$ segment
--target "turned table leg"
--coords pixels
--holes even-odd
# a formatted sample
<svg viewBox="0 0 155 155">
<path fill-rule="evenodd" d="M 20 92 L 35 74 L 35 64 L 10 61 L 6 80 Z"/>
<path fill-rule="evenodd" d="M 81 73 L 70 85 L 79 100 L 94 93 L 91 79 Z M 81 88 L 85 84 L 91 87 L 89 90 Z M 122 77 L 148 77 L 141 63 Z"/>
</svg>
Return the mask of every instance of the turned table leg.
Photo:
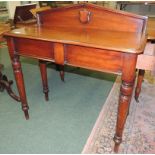
<svg viewBox="0 0 155 155">
<path fill-rule="evenodd" d="M 49 100 L 48 93 L 49 92 L 48 85 L 47 74 L 46 61 L 39 60 L 39 64 L 41 75 L 43 87 L 43 91 L 45 95 L 45 100 L 48 101 Z"/>
<path fill-rule="evenodd" d="M 115 146 L 114 150 L 117 154 L 119 147 L 119 146 L 122 141 L 122 136 L 124 127 L 126 120 L 127 117 L 129 113 L 129 109 L 131 98 L 133 86 L 134 85 L 134 81 L 130 83 L 125 81 L 122 81 L 122 82 L 120 90 L 121 91 L 120 94 L 119 101 L 118 112 L 117 123 L 116 128 L 116 132 L 114 138 Z"/>
<path fill-rule="evenodd" d="M 22 109 L 24 112 L 26 120 L 27 119 L 29 119 L 29 115 L 28 111 L 29 107 L 28 106 L 26 97 L 25 88 L 23 76 L 21 65 L 20 61 L 19 60 L 19 56 L 16 56 L 16 54 L 12 60 L 12 64 L 15 77 L 17 86 L 19 93 L 22 105 Z"/>
<path fill-rule="evenodd" d="M 129 112 L 130 103 L 132 95 L 134 85 L 135 77 L 135 72 L 136 60 L 136 56 L 134 55 L 127 55 L 124 57 L 124 61 L 122 73 L 122 83 L 120 89 L 119 103 L 118 108 L 117 121 L 116 125 L 116 129 L 114 139 L 115 144 L 114 148 L 114 152 L 117 153 L 118 153 L 119 147 L 122 141 L 122 139 L 123 131 L 127 116 L 128 116 Z"/>
<path fill-rule="evenodd" d="M 140 101 L 138 99 L 141 91 L 142 83 L 144 78 L 145 70 L 139 69 L 138 75 L 136 88 L 135 91 L 135 99 L 138 103 Z"/>
</svg>

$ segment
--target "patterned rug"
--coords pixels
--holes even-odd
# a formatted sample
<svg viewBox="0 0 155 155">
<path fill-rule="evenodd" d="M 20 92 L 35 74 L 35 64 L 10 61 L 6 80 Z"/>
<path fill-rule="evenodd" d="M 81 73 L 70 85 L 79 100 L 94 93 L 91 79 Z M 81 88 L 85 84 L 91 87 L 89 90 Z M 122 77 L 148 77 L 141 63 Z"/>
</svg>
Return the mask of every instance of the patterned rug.
<svg viewBox="0 0 155 155">
<path fill-rule="evenodd" d="M 142 87 L 142 91 L 139 98 L 139 103 L 136 102 L 132 96 L 132 99 L 130 109 L 130 113 L 127 119 L 124 131 L 122 144 L 120 146 L 119 153 L 155 153 L 155 97 L 155 78 L 150 75 L 150 71 L 145 74 L 145 78 Z M 92 154 L 98 153 L 105 154 L 114 153 L 113 150 L 114 145 L 113 138 L 115 130 L 116 119 L 117 113 L 118 100 L 120 85 L 120 77 L 118 77 L 105 103 L 93 129 L 90 135 L 84 148 L 82 153 L 90 153 L 88 154 L 94 153 Z"/>
</svg>

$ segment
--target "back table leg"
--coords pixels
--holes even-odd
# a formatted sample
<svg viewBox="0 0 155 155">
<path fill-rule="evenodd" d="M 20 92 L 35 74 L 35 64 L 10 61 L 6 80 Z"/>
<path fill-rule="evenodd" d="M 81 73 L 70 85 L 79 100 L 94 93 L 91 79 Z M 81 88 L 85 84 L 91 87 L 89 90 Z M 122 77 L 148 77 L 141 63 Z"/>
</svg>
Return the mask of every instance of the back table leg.
<svg viewBox="0 0 155 155">
<path fill-rule="evenodd" d="M 145 70 L 140 69 L 138 73 L 137 83 L 135 91 L 135 99 L 138 103 L 139 100 L 138 99 L 141 91 L 142 83 L 144 78 Z"/>
<path fill-rule="evenodd" d="M 45 100 L 48 101 L 49 99 L 48 94 L 49 90 L 48 87 L 47 74 L 46 61 L 40 60 L 39 61 L 39 65 L 41 74 L 43 87 L 43 91 L 45 95 Z"/>
<path fill-rule="evenodd" d="M 64 66 L 62 65 L 60 67 L 59 65 L 60 68 L 60 72 L 59 70 L 61 79 L 64 83 Z"/>
</svg>

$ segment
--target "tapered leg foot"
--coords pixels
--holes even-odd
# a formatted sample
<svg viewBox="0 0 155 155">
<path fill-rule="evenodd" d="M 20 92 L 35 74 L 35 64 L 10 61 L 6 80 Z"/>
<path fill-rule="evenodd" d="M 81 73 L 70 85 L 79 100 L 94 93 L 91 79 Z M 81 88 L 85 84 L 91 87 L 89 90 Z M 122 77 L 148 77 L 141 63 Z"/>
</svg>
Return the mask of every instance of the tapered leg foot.
<svg viewBox="0 0 155 155">
<path fill-rule="evenodd" d="M 24 110 L 25 119 L 28 120 L 29 119 L 29 115 L 28 110 Z"/>
<path fill-rule="evenodd" d="M 135 99 L 138 104 L 139 102 L 139 95 L 134 97 L 136 98 Z"/>
<path fill-rule="evenodd" d="M 64 71 L 61 70 L 60 73 L 61 81 L 65 82 L 64 79 Z"/>
<path fill-rule="evenodd" d="M 28 120 L 29 119 L 29 115 L 28 110 L 29 109 L 28 105 L 22 105 L 22 109 L 24 113 L 26 120 Z"/>
<path fill-rule="evenodd" d="M 45 95 L 45 100 L 48 101 L 49 99 L 49 98 L 48 94 L 49 90 L 45 88 L 43 88 L 43 91 Z"/>
<path fill-rule="evenodd" d="M 118 153 L 120 144 L 121 144 L 122 140 L 122 138 L 115 135 L 113 139 L 115 143 L 114 148 L 114 152 L 117 153 Z"/>
</svg>

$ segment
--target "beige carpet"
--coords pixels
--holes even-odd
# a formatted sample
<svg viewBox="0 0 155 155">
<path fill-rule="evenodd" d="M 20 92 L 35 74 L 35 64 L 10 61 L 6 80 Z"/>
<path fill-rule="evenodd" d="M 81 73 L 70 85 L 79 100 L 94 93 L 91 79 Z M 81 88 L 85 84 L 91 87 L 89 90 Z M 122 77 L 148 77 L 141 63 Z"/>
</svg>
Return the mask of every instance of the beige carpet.
<svg viewBox="0 0 155 155">
<path fill-rule="evenodd" d="M 127 119 L 127 120 L 124 131 L 122 144 L 120 146 L 119 153 L 155 153 L 155 78 L 151 76 L 150 72 L 147 72 L 145 76 L 144 83 L 143 81 L 142 91 L 139 98 L 139 103 L 138 103 L 132 98 L 130 109 L 130 113 Z M 102 109 L 94 127 L 90 135 L 84 148 L 82 153 L 114 153 L 113 150 L 114 143 L 113 141 L 113 137 L 115 132 L 115 128 L 117 112 L 118 100 L 120 85 L 120 77 L 118 77 Z"/>
</svg>

